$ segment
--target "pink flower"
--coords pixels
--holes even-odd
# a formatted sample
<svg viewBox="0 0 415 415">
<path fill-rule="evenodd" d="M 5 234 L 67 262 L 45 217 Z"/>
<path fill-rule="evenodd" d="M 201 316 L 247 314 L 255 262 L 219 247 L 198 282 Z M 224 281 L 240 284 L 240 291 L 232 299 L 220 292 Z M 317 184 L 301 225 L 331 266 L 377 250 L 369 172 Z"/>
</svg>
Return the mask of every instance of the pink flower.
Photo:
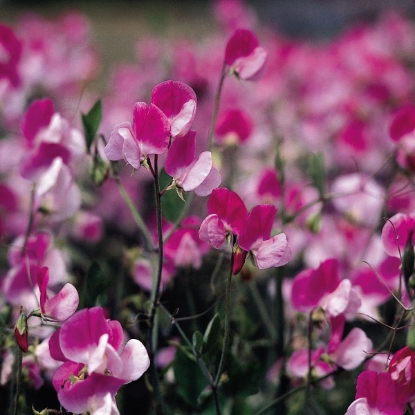
<svg viewBox="0 0 415 415">
<path fill-rule="evenodd" d="M 192 88 L 183 82 L 168 80 L 155 86 L 152 91 L 152 104 L 156 105 L 166 116 L 169 120 L 171 137 L 181 137 L 188 133 L 192 125 L 195 116 L 197 100 L 196 95 Z"/>
<path fill-rule="evenodd" d="M 398 142 L 406 135 L 412 133 L 415 129 L 415 106 L 404 106 L 397 111 L 393 119 L 389 130 L 390 136 L 393 141 Z"/>
<path fill-rule="evenodd" d="M 217 119 L 215 132 L 217 137 L 220 137 L 221 140 L 228 144 L 233 144 L 237 145 L 239 143 L 245 142 L 251 134 L 253 129 L 253 122 L 249 114 L 239 109 L 231 109 L 219 114 Z"/>
<path fill-rule="evenodd" d="M 8 79 L 13 87 L 18 87 L 20 83 L 20 77 L 18 71 L 18 65 L 21 57 L 22 47 L 22 43 L 16 36 L 12 29 L 0 23 L 0 79 Z"/>
<path fill-rule="evenodd" d="M 93 413 L 106 402 L 112 402 L 119 388 L 123 385 L 139 378 L 149 368 L 149 359 L 146 349 L 140 341 L 133 339 L 123 345 L 123 331 L 119 322 L 105 319 L 103 310 L 100 306 L 89 309 L 84 309 L 76 313 L 65 322 L 55 333 L 49 341 L 51 355 L 54 359 L 65 361 L 54 374 L 52 381 L 60 402 L 68 411 L 78 413 L 89 411 Z M 112 403 L 109 409 L 114 410 Z M 109 414 L 113 412 L 103 412 Z"/>
<path fill-rule="evenodd" d="M 307 269 L 302 271 L 294 278 L 291 295 L 291 301 L 294 308 L 303 313 L 308 313 L 315 307 L 320 306 L 325 312 L 328 317 L 335 317 L 344 314 L 346 318 L 353 318 L 360 306 L 361 302 L 357 293 L 348 279 L 341 280 L 338 271 L 339 262 L 335 259 L 328 259 L 320 264 L 317 269 Z"/>
<path fill-rule="evenodd" d="M 40 293 L 40 305 L 42 316 L 58 321 L 64 321 L 74 314 L 79 304 L 79 296 L 75 287 L 71 283 L 66 283 L 60 291 L 50 299 L 49 298 L 47 291 L 49 280 L 49 270 L 46 266 L 39 269 L 37 276 Z"/>
<path fill-rule="evenodd" d="M 161 154 L 166 151 L 169 143 L 170 133 L 170 128 L 168 119 L 160 109 L 153 104 L 148 105 L 143 102 L 138 102 L 134 105 L 133 120 L 133 124 L 126 122 L 117 125 L 112 132 L 108 143 L 105 148 L 105 154 L 109 160 L 120 160 L 125 159 L 133 168 L 138 169 L 148 156 L 154 154 Z"/>
<path fill-rule="evenodd" d="M 270 238 L 272 228 L 276 212 L 276 208 L 272 205 L 258 205 L 252 209 L 248 217 L 245 228 L 238 237 L 238 243 L 239 247 L 253 255 L 256 264 L 259 269 L 264 269 L 272 267 L 277 267 L 285 265 L 291 258 L 292 254 L 288 244 L 287 238 L 285 234 L 281 233 Z M 235 273 L 239 272 L 240 268 L 234 269 L 233 272 Z"/>
<path fill-rule="evenodd" d="M 389 364 L 388 371 L 390 373 L 392 380 L 397 384 L 397 398 L 398 402 L 405 404 L 411 401 L 415 398 L 415 351 L 408 346 L 405 346 L 394 354 Z"/>
<path fill-rule="evenodd" d="M 256 80 L 261 76 L 264 70 L 267 59 L 267 52 L 263 47 L 259 46 L 259 42 L 255 34 L 251 31 L 247 29 L 237 29 L 233 34 L 228 41 L 225 52 L 225 62 L 230 68 L 232 73 L 234 73 L 238 78 L 248 80 Z"/>
<path fill-rule="evenodd" d="M 346 415 L 359 415 L 363 414 L 374 415 L 402 415 L 404 412 L 405 404 L 399 403 L 397 399 L 397 391 L 395 383 L 388 372 L 379 373 L 372 371 L 363 371 L 359 376 L 357 380 L 357 390 L 355 400 L 347 409 Z"/>
<path fill-rule="evenodd" d="M 214 188 L 218 187 L 221 179 L 219 171 L 213 166 L 212 159 L 212 155 L 210 151 L 203 152 L 195 159 L 196 142 L 195 131 L 189 131 L 186 136 L 178 137 L 172 142 L 167 155 L 165 163 L 165 170 L 173 179 L 173 185 L 179 190 L 190 191 L 194 190 L 197 195 L 202 196 L 206 196 L 210 194 Z"/>
<path fill-rule="evenodd" d="M 199 236 L 202 241 L 209 242 L 215 249 L 220 249 L 227 238 L 233 235 L 238 235 L 244 230 L 248 214 L 246 207 L 238 194 L 226 188 L 218 188 L 213 190 L 207 205 L 208 215 L 201 224 L 199 231 Z"/>
<path fill-rule="evenodd" d="M 405 246 L 410 238 L 414 244 L 415 240 L 415 214 L 410 214 L 398 213 L 385 222 L 385 224 L 382 229 L 382 234 L 381 234 L 383 246 L 388 255 L 399 258 L 404 252 Z"/>
</svg>

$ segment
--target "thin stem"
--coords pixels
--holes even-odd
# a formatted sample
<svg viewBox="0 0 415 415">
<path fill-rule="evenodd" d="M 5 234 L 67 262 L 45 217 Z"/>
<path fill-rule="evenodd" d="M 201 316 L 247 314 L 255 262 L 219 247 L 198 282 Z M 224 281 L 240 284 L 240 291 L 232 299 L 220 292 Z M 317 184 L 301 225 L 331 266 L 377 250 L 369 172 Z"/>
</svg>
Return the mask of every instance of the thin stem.
<svg viewBox="0 0 415 415">
<path fill-rule="evenodd" d="M 251 282 L 253 283 L 248 284 L 252 297 L 257 307 L 266 328 L 271 339 L 275 341 L 277 338 L 277 333 L 275 327 L 272 322 L 262 299 L 258 290 L 258 288 L 255 282 Z"/>
<path fill-rule="evenodd" d="M 216 123 L 216 121 L 219 109 L 220 100 L 224 82 L 224 80 L 226 76 L 226 67 L 227 67 L 225 62 L 223 62 L 223 64 L 219 81 L 218 86 L 216 92 L 213 111 L 211 125 L 208 138 L 208 150 L 211 150 L 214 131 Z"/>
<path fill-rule="evenodd" d="M 15 393 L 12 404 L 10 414 L 13 415 L 17 415 L 18 403 L 20 395 L 21 386 L 22 364 L 23 355 L 22 351 L 20 347 L 16 347 L 17 351 L 16 356 L 17 358 L 15 363 L 17 367 L 15 369 L 16 376 L 15 385 L 16 383 Z"/>
<path fill-rule="evenodd" d="M 27 227 L 25 233 L 24 237 L 24 241 L 21 249 L 20 256 L 23 257 L 26 248 L 27 242 L 31 233 L 34 221 L 34 203 L 35 195 L 36 183 L 34 183 L 32 187 L 30 195 L 29 214 L 29 218 Z"/>
<path fill-rule="evenodd" d="M 308 409 L 308 406 L 310 398 L 311 387 L 312 371 L 312 336 L 313 326 L 312 315 L 312 311 L 311 311 L 309 316 L 308 329 L 308 370 L 306 386 L 305 399 L 304 404 L 303 411 L 304 413 L 307 407 Z"/>
<path fill-rule="evenodd" d="M 123 184 L 118 176 L 114 177 L 121 194 L 131 213 L 138 227 L 142 233 L 146 242 L 147 248 L 150 252 L 154 250 L 153 242 L 148 229 L 141 216 L 134 203 L 128 194 Z"/>
</svg>

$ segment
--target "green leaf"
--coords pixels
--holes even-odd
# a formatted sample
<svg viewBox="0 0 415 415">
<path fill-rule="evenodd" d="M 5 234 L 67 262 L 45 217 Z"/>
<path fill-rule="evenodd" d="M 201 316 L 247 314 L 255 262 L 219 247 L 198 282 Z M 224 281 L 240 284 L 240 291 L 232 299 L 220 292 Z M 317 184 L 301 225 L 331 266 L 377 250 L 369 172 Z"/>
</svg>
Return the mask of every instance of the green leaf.
<svg viewBox="0 0 415 415">
<path fill-rule="evenodd" d="M 90 148 L 93 141 L 97 132 L 102 119 L 102 105 L 101 100 L 97 100 L 93 106 L 87 114 L 81 114 L 85 137 L 86 144 L 88 153 L 90 152 Z"/>
<path fill-rule="evenodd" d="M 314 185 L 319 192 L 320 196 L 324 196 L 325 176 L 325 171 L 323 155 L 320 151 L 319 153 L 315 153 L 311 154 L 309 162 L 309 174 Z"/>
<path fill-rule="evenodd" d="M 188 354 L 184 352 L 181 348 L 178 348 L 176 352 L 175 359 L 173 365 L 175 376 L 177 383 L 177 389 L 178 393 L 188 404 L 194 408 L 198 408 L 198 398 L 207 385 L 207 381 L 195 360 L 189 358 Z"/>
<path fill-rule="evenodd" d="M 93 163 L 90 169 L 90 176 L 94 184 L 98 187 L 102 185 L 104 181 L 108 178 L 109 172 L 109 166 L 97 153 L 93 158 Z"/>
<path fill-rule="evenodd" d="M 198 355 L 201 355 L 203 348 L 203 336 L 201 332 L 197 331 L 196 330 L 193 334 L 193 336 L 192 340 L 194 349 Z"/>
<path fill-rule="evenodd" d="M 222 341 L 222 329 L 219 314 L 215 314 L 209 323 L 204 334 L 203 341 L 203 354 L 208 357 L 213 358 L 218 355 L 221 351 Z"/>
<path fill-rule="evenodd" d="M 184 207 L 184 201 L 182 200 L 174 189 L 172 189 L 163 194 L 162 199 L 162 213 L 164 218 L 170 222 L 175 222 L 179 217 L 181 212 Z M 167 187 L 170 183 L 172 179 L 167 174 L 164 169 L 161 170 L 159 179 L 160 181 L 160 188 L 163 189 Z"/>
<path fill-rule="evenodd" d="M 106 297 L 105 293 L 107 286 L 104 273 L 101 267 L 97 261 L 93 261 L 89 269 L 86 277 L 84 293 L 83 294 L 81 304 L 83 305 L 79 308 L 85 308 L 92 307 L 98 305 L 104 305 L 106 301 Z"/>
<path fill-rule="evenodd" d="M 406 342 L 409 347 L 413 350 L 415 350 L 415 320 L 413 316 L 411 319 L 411 324 L 408 330 L 407 335 L 407 340 Z M 414 302 L 412 302 L 412 307 L 414 304 Z"/>
</svg>

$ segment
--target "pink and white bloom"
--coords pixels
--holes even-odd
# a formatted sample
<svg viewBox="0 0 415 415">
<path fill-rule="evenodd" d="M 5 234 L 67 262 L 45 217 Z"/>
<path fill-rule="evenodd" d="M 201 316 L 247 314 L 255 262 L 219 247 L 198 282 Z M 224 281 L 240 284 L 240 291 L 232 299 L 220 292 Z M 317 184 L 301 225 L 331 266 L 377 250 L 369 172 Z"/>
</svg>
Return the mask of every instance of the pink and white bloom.
<svg viewBox="0 0 415 415">
<path fill-rule="evenodd" d="M 253 128 L 253 121 L 249 114 L 244 111 L 237 109 L 230 109 L 219 114 L 217 119 L 215 131 L 216 136 L 222 141 L 230 145 L 236 145 L 245 142 L 251 135 Z"/>
<path fill-rule="evenodd" d="M 245 228 L 246 222 L 248 215 L 247 209 L 244 203 L 238 194 L 226 188 L 218 188 L 213 190 L 207 205 L 208 216 L 203 221 L 199 230 L 199 236 L 202 241 L 209 242 L 214 248 L 219 249 L 222 247 L 227 237 L 234 235 L 239 235 Z"/>
<path fill-rule="evenodd" d="M 133 118 L 133 123 L 126 122 L 116 125 L 104 150 L 108 159 L 113 161 L 125 159 L 133 168 L 139 169 L 142 163 L 146 160 L 149 155 L 165 153 L 169 144 L 170 134 L 170 125 L 166 116 L 156 105 L 152 104 L 148 105 L 143 102 L 138 102 L 134 105 Z"/>
<path fill-rule="evenodd" d="M 165 163 L 165 172 L 173 178 L 173 186 L 179 190 L 190 191 L 194 190 L 198 196 L 206 196 L 210 194 L 214 188 L 219 186 L 221 179 L 219 171 L 213 165 L 211 151 L 204 151 L 195 158 L 196 142 L 195 131 L 190 130 L 185 136 L 177 137 L 172 143 L 168 151 Z"/>
<path fill-rule="evenodd" d="M 339 262 L 335 259 L 328 259 L 320 264 L 317 269 L 307 269 L 300 272 L 294 279 L 291 294 L 291 301 L 294 308 L 303 313 L 309 313 L 314 307 L 321 307 L 325 312 L 327 317 L 336 317 L 342 314 L 348 319 L 354 318 L 361 304 L 361 301 L 356 290 L 352 285 L 350 280 L 346 279 L 341 280 L 339 274 Z"/>
<path fill-rule="evenodd" d="M 232 73 L 234 73 L 238 78 L 248 80 L 257 80 L 263 73 L 268 55 L 266 49 L 260 46 L 257 36 L 250 30 L 246 29 L 237 29 L 232 35 L 228 41 L 225 52 L 225 62 L 229 67 Z"/>
<path fill-rule="evenodd" d="M 385 372 L 379 373 L 372 371 L 363 371 L 359 376 L 357 380 L 357 390 L 354 402 L 349 406 L 345 415 L 360 415 L 364 414 L 373 415 L 402 415 L 406 406 L 397 400 L 397 390 L 396 385 L 389 373 Z"/>
<path fill-rule="evenodd" d="M 385 222 L 383 227 L 381 236 L 384 249 L 388 255 L 399 258 L 403 255 L 406 244 L 410 240 L 414 245 L 415 239 L 415 213 L 408 214 L 398 213 Z"/>
<path fill-rule="evenodd" d="M 168 80 L 155 86 L 152 91 L 152 104 L 156 105 L 166 116 L 170 125 L 170 134 L 173 138 L 183 136 L 188 133 L 191 128 L 196 113 L 197 99 L 196 94 L 192 88 L 183 82 Z"/>
<path fill-rule="evenodd" d="M 116 413 L 112 403 L 119 388 L 123 385 L 139 378 L 149 367 L 149 358 L 146 350 L 142 343 L 135 339 L 131 339 L 124 345 L 122 327 L 118 321 L 105 319 L 102 307 L 96 307 L 89 309 L 84 309 L 76 313 L 70 318 L 54 333 L 49 342 L 52 358 L 65 362 L 55 371 L 52 381 L 60 402 L 69 412 L 82 413 L 86 412 L 110 414 Z M 107 412 L 99 412 L 97 408 L 107 407 Z"/>
<path fill-rule="evenodd" d="M 47 291 L 49 280 L 49 270 L 47 267 L 43 267 L 38 270 L 37 278 L 40 294 L 40 307 L 42 316 L 46 318 L 58 321 L 64 321 L 74 314 L 79 304 L 79 296 L 75 287 L 71 283 L 66 283 L 58 293 L 51 298 L 50 299 Z"/>
<path fill-rule="evenodd" d="M 264 205 L 259 205 L 253 208 L 248 217 L 245 229 L 238 235 L 238 244 L 243 250 L 252 254 L 256 266 L 260 269 L 283 266 L 291 260 L 292 254 L 285 233 L 281 233 L 270 238 L 276 212 L 276 208 L 272 205 Z M 243 264 L 239 264 L 235 261 L 236 268 L 232 272 L 238 273 Z"/>
</svg>

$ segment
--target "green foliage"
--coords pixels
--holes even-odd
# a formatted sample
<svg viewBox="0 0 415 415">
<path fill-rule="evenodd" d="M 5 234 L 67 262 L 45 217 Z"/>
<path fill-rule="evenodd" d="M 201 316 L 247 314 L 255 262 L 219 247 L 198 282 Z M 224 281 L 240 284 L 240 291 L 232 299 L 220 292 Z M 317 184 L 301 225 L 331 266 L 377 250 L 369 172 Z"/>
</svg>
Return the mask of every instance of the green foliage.
<svg viewBox="0 0 415 415">
<path fill-rule="evenodd" d="M 104 272 L 98 262 L 93 261 L 88 271 L 85 282 L 84 290 L 81 296 L 80 308 L 86 308 L 95 306 L 100 305 L 104 305 L 106 302 L 106 296 L 105 292 L 107 288 L 107 284 L 105 278 Z"/>
<path fill-rule="evenodd" d="M 184 207 L 184 203 L 176 191 L 170 190 L 164 193 L 162 197 L 162 211 L 163 217 L 167 220 L 171 222 L 175 222 L 179 217 Z M 162 169 L 159 176 L 160 186 L 161 189 L 168 187 L 172 180 L 170 176 Z"/>
<path fill-rule="evenodd" d="M 320 196 L 324 196 L 325 176 L 325 171 L 323 154 L 320 152 L 311 154 L 309 161 L 309 174 L 311 178 L 313 184 L 319 192 Z"/>
<path fill-rule="evenodd" d="M 82 113 L 81 115 L 84 131 L 86 144 L 88 153 L 90 152 L 90 148 L 97 132 L 102 119 L 102 105 L 101 100 L 97 100 L 91 109 L 86 114 Z"/>
<path fill-rule="evenodd" d="M 175 376 L 177 383 L 177 392 L 184 400 L 188 404 L 193 408 L 197 408 L 199 405 L 199 397 L 207 385 L 207 380 L 201 371 L 194 357 L 183 347 L 179 347 L 176 352 L 175 359 L 173 365 Z"/>
<path fill-rule="evenodd" d="M 220 318 L 219 314 L 215 314 L 209 323 L 204 334 L 203 339 L 203 355 L 207 360 L 212 361 L 220 354 L 223 337 Z"/>
</svg>

